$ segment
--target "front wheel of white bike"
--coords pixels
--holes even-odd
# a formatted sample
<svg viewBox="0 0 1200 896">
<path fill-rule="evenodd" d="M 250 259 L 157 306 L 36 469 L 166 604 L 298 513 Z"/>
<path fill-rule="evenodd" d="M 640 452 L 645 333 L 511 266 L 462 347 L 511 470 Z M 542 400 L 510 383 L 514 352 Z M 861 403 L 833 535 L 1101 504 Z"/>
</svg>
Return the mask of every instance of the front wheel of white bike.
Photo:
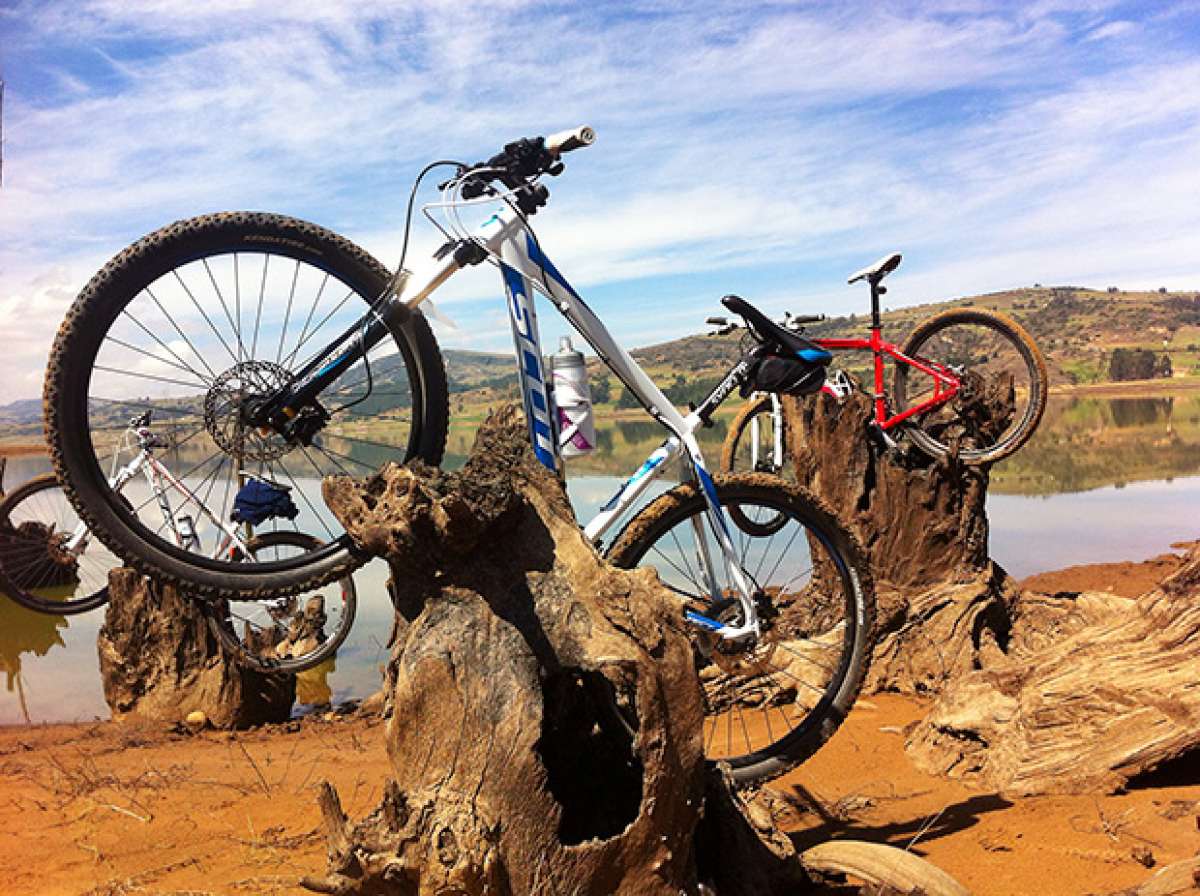
<svg viewBox="0 0 1200 896">
<path fill-rule="evenodd" d="M 298 591 L 340 578 L 362 562 L 321 498 L 321 480 L 328 474 L 370 475 L 387 460 L 441 461 L 447 428 L 448 396 L 443 361 L 427 322 L 419 312 L 389 326 L 389 336 L 371 350 L 369 371 L 362 359 L 350 367 L 319 396 L 331 419 L 306 445 L 254 426 L 250 420 L 252 406 L 295 380 L 314 356 L 359 326 L 362 316 L 387 289 L 391 274 L 363 249 L 327 230 L 296 219 L 261 213 L 223 213 L 177 222 L 142 239 L 113 258 L 85 287 L 63 321 L 50 356 L 45 386 L 46 429 L 56 473 L 81 520 L 106 546 L 140 571 L 201 598 Z M 322 547 L 276 562 L 242 563 L 235 550 L 215 554 L 245 475 L 271 479 L 289 488 L 299 514 L 292 520 L 270 520 L 269 528 L 319 534 Z M 135 478 L 120 494 L 109 481 L 115 470 L 133 460 L 139 448 L 122 437 L 132 418 L 149 412 L 154 433 L 169 446 L 155 453 L 172 477 L 167 511 L 159 494 Z M 171 533 L 181 524 L 195 530 L 198 539 L 178 543 Z"/>
</svg>

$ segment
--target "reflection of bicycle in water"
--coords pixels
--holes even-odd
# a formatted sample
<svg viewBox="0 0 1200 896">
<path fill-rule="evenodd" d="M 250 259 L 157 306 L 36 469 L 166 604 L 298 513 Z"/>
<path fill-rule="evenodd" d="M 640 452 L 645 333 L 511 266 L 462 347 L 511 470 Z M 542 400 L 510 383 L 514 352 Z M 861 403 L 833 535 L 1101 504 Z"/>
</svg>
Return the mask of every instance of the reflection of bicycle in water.
<svg viewBox="0 0 1200 896">
<path fill-rule="evenodd" d="M 42 613 L 66 616 L 86 612 L 104 604 L 108 598 L 108 572 L 123 563 L 92 535 L 78 517 L 53 473 L 32 478 L 0 501 L 0 590 L 18 604 Z M 200 602 L 214 636 L 243 664 L 264 670 L 295 672 L 315 666 L 334 654 L 352 627 L 356 604 L 354 581 L 348 576 L 324 588 L 298 597 Z M 131 505 L 136 483 L 145 482 L 144 504 L 156 503 L 162 518 L 160 530 L 184 550 L 204 551 L 203 536 L 216 533 L 210 553 L 239 562 L 278 561 L 320 548 L 320 539 L 291 529 L 254 534 L 251 523 L 221 520 L 199 493 L 203 489 L 174 474 L 155 452 L 171 449 L 169 443 L 152 430 L 150 410 L 131 421 L 122 438 L 124 448 L 134 450 L 132 460 L 111 472 L 112 489 Z M 255 486 L 277 507 L 286 501 L 286 490 L 275 483 L 244 473 L 242 491 Z M 182 503 L 199 515 L 179 514 L 175 508 Z M 271 517 L 260 512 L 260 523 Z"/>
</svg>

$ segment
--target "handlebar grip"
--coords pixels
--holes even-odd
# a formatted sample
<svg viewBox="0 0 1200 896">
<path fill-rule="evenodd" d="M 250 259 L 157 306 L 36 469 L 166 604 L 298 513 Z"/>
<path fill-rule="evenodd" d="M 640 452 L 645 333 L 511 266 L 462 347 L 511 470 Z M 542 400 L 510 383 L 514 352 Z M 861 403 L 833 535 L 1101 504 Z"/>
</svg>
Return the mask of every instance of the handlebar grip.
<svg viewBox="0 0 1200 896">
<path fill-rule="evenodd" d="M 584 125 L 568 130 L 555 133 L 545 138 L 545 146 L 551 155 L 556 157 L 564 153 L 593 144 L 595 140 L 595 131 L 589 126 Z"/>
</svg>

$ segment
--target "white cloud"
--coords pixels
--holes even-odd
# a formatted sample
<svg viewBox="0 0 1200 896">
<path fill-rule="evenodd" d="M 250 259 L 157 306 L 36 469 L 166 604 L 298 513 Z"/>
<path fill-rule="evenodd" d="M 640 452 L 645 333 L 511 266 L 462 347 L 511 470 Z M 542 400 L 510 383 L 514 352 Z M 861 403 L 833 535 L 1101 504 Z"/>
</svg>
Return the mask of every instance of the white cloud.
<svg viewBox="0 0 1200 896">
<path fill-rule="evenodd" d="M 604 6 L 387 2 L 270 3 L 235 0 L 183 5 L 165 0 L 90 0 L 78 3 L 26 3 L 6 19 L 27 23 L 4 52 L 46 76 L 38 95 L 20 91 L 33 75 L 9 82 L 5 180 L 0 206 L 0 325 L 44 351 L 70 296 L 112 252 L 173 218 L 229 207 L 265 208 L 315 219 L 360 241 L 391 265 L 395 260 L 409 179 L 427 159 L 444 154 L 481 159 L 508 138 L 588 121 L 599 129 L 597 146 L 570 159 L 548 210 L 534 221 L 547 250 L 579 288 L 638 280 L 639 296 L 670 279 L 713 275 L 713 302 L 740 270 L 769 269 L 776 281 L 758 290 L 771 303 L 852 302 L 838 276 L 892 247 L 906 250 L 905 273 L 921 299 L 1053 279 L 1129 281 L 1154 274 L 1200 282 L 1200 213 L 1193 210 L 1200 139 L 1200 69 L 1195 52 L 1168 51 L 1098 70 L 1092 49 L 1072 45 L 1131 30 L 1123 19 L 1103 20 L 1111 3 L 1067 2 L 1015 5 L 979 0 L 853 8 L 677 4 L 613 11 Z M 634 305 L 611 304 L 614 328 L 635 345 L 696 329 L 709 307 L 689 309 L 702 290 L 675 285 L 652 322 Z M 467 275 L 438 297 L 449 317 L 498 291 L 492 272 Z M 0 402 L 27 395 L 32 354 L 0 358 Z M 58 287 L 39 294 L 29 284 L 45 268 L 59 271 Z M 442 337 L 469 346 L 472 327 Z M 421 231 L 412 258 L 437 242 Z M 38 295 L 37 315 L 14 312 Z"/>
<path fill-rule="evenodd" d="M 1114 38 L 1134 31 L 1137 27 L 1136 23 L 1126 20 L 1116 20 L 1106 23 L 1089 32 L 1084 38 L 1085 41 L 1092 42 Z"/>
<path fill-rule="evenodd" d="M 34 398 L 41 394 L 43 371 L 53 337 L 76 288 L 66 268 L 56 267 L 34 276 L 13 282 L 0 270 L 0 275 L 6 283 L 13 283 L 0 296 L 0 332 L 3 336 L 4 349 L 0 356 L 0 372 L 4 379 L 0 386 L 0 399 Z"/>
</svg>

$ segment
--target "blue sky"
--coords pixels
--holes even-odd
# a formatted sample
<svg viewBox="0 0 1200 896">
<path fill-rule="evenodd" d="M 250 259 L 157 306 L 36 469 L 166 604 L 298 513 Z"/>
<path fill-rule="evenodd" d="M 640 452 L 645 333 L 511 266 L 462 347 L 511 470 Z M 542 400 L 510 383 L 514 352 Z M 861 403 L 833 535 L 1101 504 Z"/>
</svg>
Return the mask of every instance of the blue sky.
<svg viewBox="0 0 1200 896">
<path fill-rule="evenodd" d="M 1200 289 L 1200 3 L 1043 2 L 815 3 L 617 3 L 324 1 L 0 0 L 0 70 L 6 83 L 0 225 L 0 403 L 38 395 L 46 353 L 66 306 L 92 273 L 127 243 L 169 221 L 219 209 L 266 209 L 314 220 L 357 240 L 389 265 L 396 261 L 410 180 L 428 159 L 485 157 L 509 139 L 589 122 L 599 133 L 596 146 L 573 155 L 535 224 L 548 253 L 627 346 L 640 346 L 698 330 L 723 293 L 739 292 L 773 312 L 862 312 L 866 295 L 844 284 L 844 275 L 894 248 L 906 254 L 888 299 L 896 306 L 1035 283 Z M 510 344 L 495 272 L 481 267 L 438 295 L 440 341 L 447 346 L 504 351 Z M 542 337 L 547 345 L 562 327 L 545 308 Z M 416 246 L 428 250 L 435 237 L 421 219 Z"/>
</svg>

